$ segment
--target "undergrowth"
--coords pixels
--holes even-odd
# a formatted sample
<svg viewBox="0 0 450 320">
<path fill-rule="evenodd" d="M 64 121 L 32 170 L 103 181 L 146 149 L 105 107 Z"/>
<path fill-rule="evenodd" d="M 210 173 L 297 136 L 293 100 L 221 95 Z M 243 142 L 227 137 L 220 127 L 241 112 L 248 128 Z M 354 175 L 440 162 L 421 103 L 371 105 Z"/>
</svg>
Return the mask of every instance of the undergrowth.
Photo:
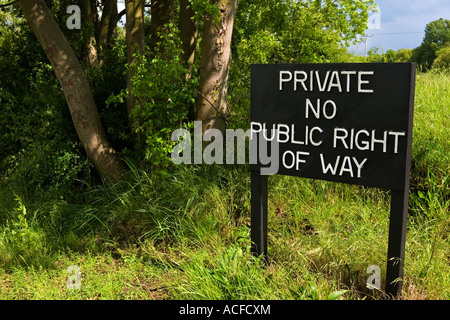
<svg viewBox="0 0 450 320">
<path fill-rule="evenodd" d="M 366 288 L 368 266 L 377 265 L 385 277 L 390 201 L 389 191 L 378 189 L 282 176 L 269 177 L 268 259 L 262 261 L 250 253 L 250 179 L 248 166 L 240 165 L 209 166 L 205 165 L 175 166 L 166 172 L 150 172 L 138 169 L 130 162 L 130 178 L 113 185 L 107 185 L 78 181 L 77 193 L 65 190 L 56 196 L 54 189 L 33 194 L 21 193 L 16 184 L 2 183 L 0 190 L 0 299 L 384 299 L 383 293 Z M 450 82 L 448 74 L 418 74 L 416 93 L 410 197 L 402 299 L 450 299 L 450 284 L 449 146 Z M 67 288 L 68 268 L 74 265 L 81 270 L 81 289 Z"/>
</svg>

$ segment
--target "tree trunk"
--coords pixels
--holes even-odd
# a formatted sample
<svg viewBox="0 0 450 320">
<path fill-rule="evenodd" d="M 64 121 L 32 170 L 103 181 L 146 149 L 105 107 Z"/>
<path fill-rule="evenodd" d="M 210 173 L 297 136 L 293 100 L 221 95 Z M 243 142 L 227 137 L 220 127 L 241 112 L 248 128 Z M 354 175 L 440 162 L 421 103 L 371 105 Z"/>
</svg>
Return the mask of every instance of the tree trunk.
<svg viewBox="0 0 450 320">
<path fill-rule="evenodd" d="M 101 47 L 106 47 L 109 42 L 110 38 L 111 27 L 118 23 L 115 20 L 117 16 L 117 0 L 109 0 L 105 2 L 102 13 L 98 38 L 98 42 Z"/>
<path fill-rule="evenodd" d="M 94 15 L 92 11 L 91 0 L 79 0 L 78 2 L 80 6 L 81 11 L 81 15 L 83 26 L 84 48 L 85 59 L 89 66 L 93 66 L 98 64 L 98 54 L 96 46 L 95 34 L 96 34 L 94 19 Z"/>
<path fill-rule="evenodd" d="M 48 8 L 43 0 L 18 0 L 19 5 L 27 21 L 49 59 L 66 98 L 73 122 L 79 138 L 89 157 L 102 177 L 108 181 L 115 181 L 126 171 L 126 167 L 109 142 L 102 125 L 89 84 L 72 48 L 50 13 Z"/>
<path fill-rule="evenodd" d="M 138 51 L 143 52 L 145 43 L 144 32 L 144 0 L 126 0 L 125 4 L 126 16 L 126 32 L 127 54 L 127 62 L 130 67 L 135 61 L 134 54 Z M 133 113 L 136 101 L 136 99 L 133 95 L 132 73 L 128 70 L 127 75 L 127 88 L 128 92 L 127 105 L 127 110 L 129 125 L 132 132 L 134 134 L 136 129 Z M 140 145 L 139 136 L 135 135 L 137 145 Z"/>
<path fill-rule="evenodd" d="M 151 0 L 151 23 L 150 28 L 151 32 L 150 39 L 150 50 L 154 53 L 158 43 L 161 41 L 161 37 L 157 34 L 162 33 L 164 25 L 174 20 L 174 0 Z"/>
<path fill-rule="evenodd" d="M 180 14 L 179 21 L 180 38 L 182 43 L 182 47 L 183 51 L 182 58 L 183 63 L 188 70 L 186 77 L 188 79 L 192 70 L 192 66 L 194 62 L 195 58 L 195 54 L 197 41 L 198 31 L 198 21 L 195 19 L 193 19 L 195 13 L 191 8 L 189 0 L 181 0 Z"/>
<path fill-rule="evenodd" d="M 112 9 L 110 21 L 108 31 L 107 43 L 108 45 L 112 42 L 113 42 L 117 35 L 117 25 L 119 20 L 117 4 L 117 0 L 114 0 L 115 5 L 114 5 Z"/>
<path fill-rule="evenodd" d="M 202 39 L 201 59 L 200 64 L 200 80 L 197 101 L 196 120 L 202 121 L 202 126 L 203 132 L 210 128 L 215 128 L 224 131 L 226 127 L 227 98 L 228 74 L 231 55 L 231 42 L 235 13 L 236 12 L 237 0 L 219 0 L 215 3 L 220 11 L 220 22 L 216 24 L 210 14 L 206 14 Z"/>
</svg>

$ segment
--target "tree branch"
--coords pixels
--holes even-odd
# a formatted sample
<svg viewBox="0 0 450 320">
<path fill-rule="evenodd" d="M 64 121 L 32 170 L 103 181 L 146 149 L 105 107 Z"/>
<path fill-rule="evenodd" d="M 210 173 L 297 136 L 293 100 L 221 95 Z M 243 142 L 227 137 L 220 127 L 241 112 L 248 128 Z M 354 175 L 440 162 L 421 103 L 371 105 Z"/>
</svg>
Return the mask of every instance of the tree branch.
<svg viewBox="0 0 450 320">
<path fill-rule="evenodd" d="M 126 10 L 124 9 L 118 13 L 118 22 L 123 16 L 124 14 L 125 16 Z M 149 8 L 152 6 L 149 4 L 145 4 L 144 7 Z"/>
<path fill-rule="evenodd" d="M 2 8 L 12 5 L 14 3 L 15 3 L 16 0 L 12 0 L 12 1 L 5 3 L 0 4 L 0 8 Z"/>
<path fill-rule="evenodd" d="M 194 90 L 203 97 L 210 105 L 221 117 L 228 126 L 228 122 L 229 123 L 224 113 L 211 102 L 203 93 L 196 89 Z"/>
</svg>

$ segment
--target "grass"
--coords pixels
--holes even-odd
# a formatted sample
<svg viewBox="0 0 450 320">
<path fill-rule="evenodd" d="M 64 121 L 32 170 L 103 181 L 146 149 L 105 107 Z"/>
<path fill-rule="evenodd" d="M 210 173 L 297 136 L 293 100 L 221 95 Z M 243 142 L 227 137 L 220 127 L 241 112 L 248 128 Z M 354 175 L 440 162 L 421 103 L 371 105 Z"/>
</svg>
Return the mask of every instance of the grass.
<svg viewBox="0 0 450 320">
<path fill-rule="evenodd" d="M 87 186 L 83 192 L 75 195 L 35 197 L 2 187 L 0 193 L 0 299 L 383 299 L 383 293 L 366 289 L 367 266 L 380 266 L 382 278 L 385 274 L 390 196 L 385 190 L 282 176 L 269 177 L 269 193 L 268 259 L 266 264 L 250 254 L 250 179 L 247 166 L 221 166 L 176 166 L 170 175 L 151 174 L 132 167 L 133 177 L 116 185 L 104 186 Z M 449 198 L 450 111 L 449 74 L 418 74 L 416 92 L 410 201 L 406 247 L 405 272 L 402 299 L 450 299 L 450 229 Z M 67 280 L 72 274 L 66 272 L 70 266 L 78 266 L 81 272 L 81 289 L 68 289 Z"/>
</svg>

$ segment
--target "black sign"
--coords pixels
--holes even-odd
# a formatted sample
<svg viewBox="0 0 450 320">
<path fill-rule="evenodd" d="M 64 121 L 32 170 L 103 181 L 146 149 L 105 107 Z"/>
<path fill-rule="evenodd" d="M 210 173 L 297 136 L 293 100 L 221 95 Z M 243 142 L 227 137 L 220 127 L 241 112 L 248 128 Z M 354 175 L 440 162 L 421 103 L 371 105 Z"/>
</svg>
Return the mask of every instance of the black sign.
<svg viewBox="0 0 450 320">
<path fill-rule="evenodd" d="M 416 64 L 412 63 L 384 63 L 380 64 L 288 64 L 252 65 L 251 82 L 251 142 L 250 147 L 251 181 L 251 226 L 252 250 L 255 254 L 267 256 L 268 174 L 281 174 L 391 189 L 391 204 L 385 290 L 389 297 L 396 297 L 401 290 L 404 264 L 411 153 L 413 108 Z"/>
<path fill-rule="evenodd" d="M 278 142 L 279 149 L 277 162 L 278 168 L 276 173 L 281 174 L 355 184 L 402 191 L 408 178 L 404 175 L 409 171 L 409 158 L 412 128 L 414 65 L 409 63 L 377 63 L 375 64 L 278 64 L 252 65 L 251 76 L 251 130 L 254 135 L 269 142 L 274 139 Z M 253 169 L 267 166 L 258 160 Z"/>
</svg>

